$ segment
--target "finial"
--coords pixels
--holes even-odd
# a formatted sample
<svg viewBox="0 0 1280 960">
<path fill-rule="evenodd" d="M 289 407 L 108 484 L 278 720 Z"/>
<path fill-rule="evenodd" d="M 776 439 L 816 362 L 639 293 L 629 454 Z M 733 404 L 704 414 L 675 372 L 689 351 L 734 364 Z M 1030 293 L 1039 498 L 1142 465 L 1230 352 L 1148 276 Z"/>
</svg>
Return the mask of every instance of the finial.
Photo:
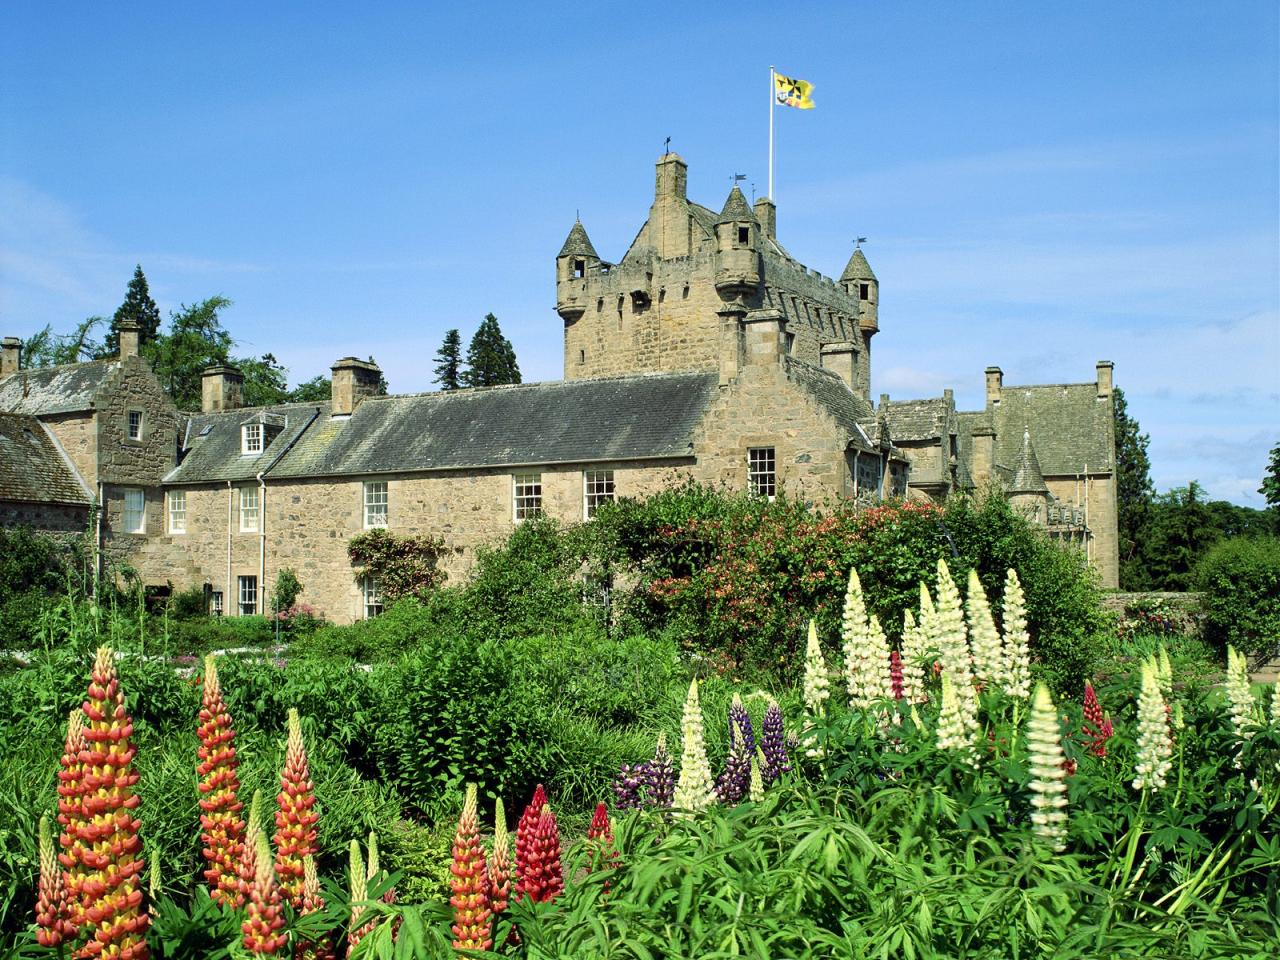
<svg viewBox="0 0 1280 960">
<path fill-rule="evenodd" d="M 670 150 L 671 136 L 666 136 L 664 143 L 664 155 L 670 154 Z"/>
</svg>

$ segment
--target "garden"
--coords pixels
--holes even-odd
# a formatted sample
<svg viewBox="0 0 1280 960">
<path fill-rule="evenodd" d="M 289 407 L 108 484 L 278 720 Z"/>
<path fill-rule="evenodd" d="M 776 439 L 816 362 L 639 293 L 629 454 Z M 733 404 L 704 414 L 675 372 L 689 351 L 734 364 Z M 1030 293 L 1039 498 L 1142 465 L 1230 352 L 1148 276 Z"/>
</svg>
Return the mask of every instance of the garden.
<svg viewBox="0 0 1280 960">
<path fill-rule="evenodd" d="M 772 504 L 688 486 L 606 508 L 589 524 L 526 523 L 482 553 L 468 582 L 417 589 L 410 578 L 381 616 L 349 626 L 328 625 L 304 608 L 305 584 L 289 584 L 271 618 L 208 619 L 189 596 L 149 600 L 136 590 L 91 589 L 81 553 L 8 538 L 0 670 L 0 956 L 225 958 L 628 957 L 1273 957 L 1280 934 L 1280 692 L 1250 681 L 1249 669 L 1280 637 L 1280 544 L 1264 538 L 1205 559 L 1203 632 L 1184 634 L 1147 609 L 1119 619 L 1102 611 L 1099 589 L 1078 554 L 1057 546 L 998 499 L 819 514 L 781 498 Z"/>
</svg>

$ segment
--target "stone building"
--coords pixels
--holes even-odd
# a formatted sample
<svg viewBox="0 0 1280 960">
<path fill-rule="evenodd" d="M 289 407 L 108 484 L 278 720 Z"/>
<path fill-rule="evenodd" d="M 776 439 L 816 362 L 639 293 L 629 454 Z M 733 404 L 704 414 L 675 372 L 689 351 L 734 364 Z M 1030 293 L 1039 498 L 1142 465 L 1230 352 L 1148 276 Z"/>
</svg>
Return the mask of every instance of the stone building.
<svg viewBox="0 0 1280 960">
<path fill-rule="evenodd" d="M 450 550 L 443 565 L 455 579 L 468 571 L 478 547 L 503 539 L 517 522 L 542 514 L 566 521 L 586 520 L 606 500 L 650 494 L 683 477 L 770 497 L 782 492 L 819 504 L 907 495 L 933 498 L 995 482 L 1044 522 L 1077 531 L 1106 577 L 1105 550 L 1115 550 L 1109 364 L 1086 412 L 1078 387 L 998 388 L 983 412 L 957 413 L 949 390 L 941 400 L 870 403 L 870 344 L 878 329 L 879 281 L 859 248 L 836 281 L 798 263 L 777 240 L 776 211 L 767 199 L 750 206 L 735 185 L 718 213 L 686 197 L 687 166 L 679 156 L 667 153 L 657 163 L 654 202 L 633 243 L 616 264 L 599 257 L 582 223 L 574 223 L 556 260 L 556 309 L 564 324 L 564 381 L 397 396 L 377 395 L 380 372 L 374 364 L 347 357 L 333 364 L 331 401 L 246 409 L 239 370 L 216 366 L 203 374 L 201 412 L 179 415 L 137 352 L 137 331 L 122 330 L 120 358 L 39 370 L 20 369 L 16 341 L 6 340 L 0 383 L 0 506 L 6 521 L 50 528 L 87 523 L 93 503 L 105 503 L 96 531 L 105 550 L 130 563 L 147 583 L 206 587 L 213 609 L 226 614 L 263 612 L 279 570 L 293 568 L 304 585 L 303 599 L 340 623 L 381 610 L 377 583 L 358 580 L 346 551 L 351 538 L 372 527 L 442 537 Z M 39 485 L 18 481 L 29 463 L 51 479 Z"/>
</svg>

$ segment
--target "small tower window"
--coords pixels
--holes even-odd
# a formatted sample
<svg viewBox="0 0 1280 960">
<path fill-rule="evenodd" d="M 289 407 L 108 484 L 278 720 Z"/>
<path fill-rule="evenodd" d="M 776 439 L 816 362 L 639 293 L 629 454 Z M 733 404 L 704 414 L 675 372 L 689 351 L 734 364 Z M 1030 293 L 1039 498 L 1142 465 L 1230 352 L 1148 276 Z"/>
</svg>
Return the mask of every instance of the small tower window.
<svg viewBox="0 0 1280 960">
<path fill-rule="evenodd" d="M 585 275 L 585 261 L 581 259 L 575 259 L 573 263 L 573 274 L 574 278 L 583 278 Z"/>
<path fill-rule="evenodd" d="M 864 301 L 869 299 L 869 284 L 864 282 L 859 284 L 859 298 Z"/>
<path fill-rule="evenodd" d="M 579 354 L 579 361 L 578 359 L 579 364 L 585 364 L 585 349 L 580 349 Z"/>
<path fill-rule="evenodd" d="M 738 243 L 741 245 L 748 245 L 750 242 L 750 228 L 747 226 L 738 226 Z"/>
</svg>

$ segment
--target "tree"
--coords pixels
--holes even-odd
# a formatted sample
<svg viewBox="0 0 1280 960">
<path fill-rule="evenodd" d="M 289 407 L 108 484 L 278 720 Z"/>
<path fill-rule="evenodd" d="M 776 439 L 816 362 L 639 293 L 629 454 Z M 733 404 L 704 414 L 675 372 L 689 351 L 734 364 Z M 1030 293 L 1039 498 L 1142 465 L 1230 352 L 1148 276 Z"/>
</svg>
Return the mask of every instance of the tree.
<svg viewBox="0 0 1280 960">
<path fill-rule="evenodd" d="M 1117 387 L 1113 393 L 1116 457 L 1118 528 L 1121 565 L 1120 578 L 1122 587 L 1128 589 L 1144 589 L 1146 577 L 1139 561 L 1140 548 L 1145 528 L 1150 521 L 1154 488 L 1149 475 L 1150 463 L 1148 453 L 1149 435 L 1142 433 L 1136 420 L 1128 415 L 1126 399 L 1122 390 Z"/>
<path fill-rule="evenodd" d="M 1199 560 L 1223 534 L 1214 522 L 1215 517 L 1205 500 L 1203 488 L 1194 480 L 1187 487 L 1175 488 L 1155 498 L 1152 504 L 1150 520 L 1143 532 L 1140 556 L 1149 578 L 1147 589 L 1180 591 L 1190 589 L 1193 570 Z"/>
<path fill-rule="evenodd" d="M 92 337 L 93 330 L 106 323 L 105 317 L 93 316 L 81 322 L 72 333 L 63 335 L 54 334 L 49 324 L 26 340 L 22 353 L 22 365 L 28 369 L 73 363 L 96 359 L 104 355 L 103 345 Z"/>
<path fill-rule="evenodd" d="M 288 397 L 288 402 L 305 403 L 318 403 L 330 400 L 332 383 L 331 379 L 318 374 L 309 380 L 300 383 L 291 390 Z"/>
<path fill-rule="evenodd" d="M 462 376 L 462 383 L 469 388 L 521 383 L 521 377 L 513 346 L 502 334 L 495 316 L 491 313 L 485 317 L 469 345 L 467 355 L 468 370 Z"/>
<path fill-rule="evenodd" d="M 155 340 L 159 333 L 161 318 L 159 309 L 149 293 L 148 283 L 140 265 L 137 265 L 133 277 L 128 285 L 125 299 L 113 316 L 110 330 L 103 345 L 103 351 L 106 356 L 118 355 L 119 347 L 118 329 L 122 321 L 132 320 L 139 325 L 139 343 L 144 344 Z"/>
<path fill-rule="evenodd" d="M 436 355 L 435 382 L 441 384 L 441 389 L 446 391 L 459 389 L 461 385 L 460 376 L 462 360 L 461 353 L 461 340 L 459 330 L 455 328 L 446 332 L 443 343 Z"/>
<path fill-rule="evenodd" d="M 199 410 L 201 401 L 201 374 L 207 367 L 229 363 L 229 352 L 234 343 L 230 334 L 222 327 L 219 313 L 231 305 L 231 301 L 221 296 L 213 296 L 197 304 L 183 305 L 171 313 L 169 332 L 144 345 L 141 351 L 177 407 L 182 410 Z"/>
<path fill-rule="evenodd" d="M 243 400 L 245 405 L 250 407 L 275 405 L 286 402 L 289 398 L 287 383 L 287 369 L 282 366 L 270 352 L 259 358 L 234 359 L 233 364 L 238 367 L 243 376 Z"/>
<path fill-rule="evenodd" d="M 1269 508 L 1280 512 L 1280 441 L 1271 449 L 1267 472 L 1258 491 L 1263 496 Z"/>
</svg>

